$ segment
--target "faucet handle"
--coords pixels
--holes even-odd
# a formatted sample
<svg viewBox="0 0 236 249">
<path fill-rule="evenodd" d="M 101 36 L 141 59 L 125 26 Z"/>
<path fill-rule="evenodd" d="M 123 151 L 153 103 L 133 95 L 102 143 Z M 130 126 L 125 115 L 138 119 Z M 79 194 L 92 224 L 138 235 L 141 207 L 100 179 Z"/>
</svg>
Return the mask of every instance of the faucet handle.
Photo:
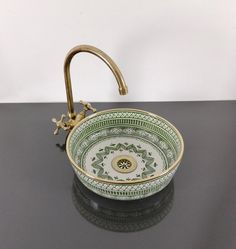
<svg viewBox="0 0 236 249">
<path fill-rule="evenodd" d="M 58 121 L 56 118 L 52 118 L 52 123 L 53 121 L 56 125 L 56 128 L 54 132 L 54 136 L 55 134 L 56 136 L 61 128 L 66 131 L 67 130 L 71 129 L 70 128 L 70 126 L 68 126 L 67 122 L 64 121 L 64 120 L 66 116 L 65 114 L 62 114 L 60 119 Z"/>
<path fill-rule="evenodd" d="M 95 113 L 97 111 L 95 107 L 94 109 L 91 104 L 82 100 L 80 100 L 80 102 L 83 106 L 85 112 L 86 111 L 90 110 Z"/>
<path fill-rule="evenodd" d="M 74 118 L 68 117 L 65 114 L 62 114 L 60 119 L 58 121 L 56 118 L 52 118 L 52 122 L 56 124 L 56 128 L 54 132 L 54 135 L 56 135 L 60 132 L 59 131 L 61 128 L 66 131 L 71 129 L 80 121 L 84 118 L 87 111 L 90 110 L 94 112 L 96 112 L 96 109 L 92 107 L 91 103 L 85 102 L 81 100 L 80 102 L 83 106 L 83 110 L 78 114 L 77 115 L 76 113 Z M 67 117 L 67 120 L 64 121 L 64 119 Z"/>
</svg>

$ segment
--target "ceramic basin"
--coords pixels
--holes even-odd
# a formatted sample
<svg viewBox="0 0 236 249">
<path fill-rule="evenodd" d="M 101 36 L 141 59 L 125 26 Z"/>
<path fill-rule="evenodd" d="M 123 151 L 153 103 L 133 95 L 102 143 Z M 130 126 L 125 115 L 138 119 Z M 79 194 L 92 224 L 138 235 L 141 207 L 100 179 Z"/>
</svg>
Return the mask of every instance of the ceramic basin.
<svg viewBox="0 0 236 249">
<path fill-rule="evenodd" d="M 108 198 L 122 200 L 131 200 L 144 198 L 158 192 L 168 185 L 177 169 L 180 163 L 184 149 L 184 145 L 182 137 L 178 130 L 170 123 L 163 118 L 154 114 L 145 111 L 134 109 L 111 109 L 96 113 L 85 118 L 74 127 L 67 138 L 67 153 L 73 168 L 77 176 L 80 180 L 87 188 L 100 195 Z"/>
</svg>

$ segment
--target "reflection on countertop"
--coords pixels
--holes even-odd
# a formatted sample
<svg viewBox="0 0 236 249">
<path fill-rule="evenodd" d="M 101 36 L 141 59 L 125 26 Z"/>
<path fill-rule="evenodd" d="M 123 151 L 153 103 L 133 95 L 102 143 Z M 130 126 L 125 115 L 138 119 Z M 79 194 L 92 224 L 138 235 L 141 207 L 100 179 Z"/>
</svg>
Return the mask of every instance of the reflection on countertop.
<svg viewBox="0 0 236 249">
<path fill-rule="evenodd" d="M 146 229 L 159 223 L 170 211 L 172 207 L 174 198 L 174 184 L 173 179 L 168 186 L 160 192 L 152 196 L 143 199 L 131 201 L 123 201 L 108 199 L 100 196 L 90 191 L 80 182 L 75 175 L 72 188 L 72 197 L 75 207 L 84 218 L 95 225 L 104 229 L 119 232 L 132 232 Z"/>
</svg>

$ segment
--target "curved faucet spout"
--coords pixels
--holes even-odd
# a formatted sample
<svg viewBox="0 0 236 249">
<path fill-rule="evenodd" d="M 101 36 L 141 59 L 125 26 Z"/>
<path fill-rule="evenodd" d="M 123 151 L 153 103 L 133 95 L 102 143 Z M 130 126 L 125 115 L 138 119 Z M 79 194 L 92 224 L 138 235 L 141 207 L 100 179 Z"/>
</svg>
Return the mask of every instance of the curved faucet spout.
<svg viewBox="0 0 236 249">
<path fill-rule="evenodd" d="M 128 89 L 123 77 L 118 67 L 115 63 L 107 54 L 95 47 L 88 45 L 79 45 L 81 46 L 77 46 L 70 50 L 65 59 L 64 66 L 64 73 L 66 89 L 68 108 L 68 114 L 70 118 L 74 119 L 76 118 L 76 114 L 74 110 L 74 106 L 72 90 L 71 83 L 70 68 L 70 64 L 73 57 L 78 53 L 83 52 L 87 52 L 92 54 L 98 57 L 105 62 L 113 73 L 117 81 L 120 95 L 125 95 L 128 93 Z"/>
</svg>

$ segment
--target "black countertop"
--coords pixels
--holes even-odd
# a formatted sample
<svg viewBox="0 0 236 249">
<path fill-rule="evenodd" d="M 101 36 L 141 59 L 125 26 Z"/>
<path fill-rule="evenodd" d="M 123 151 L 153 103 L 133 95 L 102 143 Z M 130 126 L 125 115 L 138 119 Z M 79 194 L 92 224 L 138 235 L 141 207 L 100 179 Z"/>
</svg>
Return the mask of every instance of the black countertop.
<svg viewBox="0 0 236 249">
<path fill-rule="evenodd" d="M 118 107 L 128 107 L 142 109 L 161 115 L 176 125 L 183 135 L 186 149 L 182 163 L 170 185 L 163 191 L 144 201 L 128 204 L 109 201 L 92 193 L 83 187 L 75 178 L 64 150 L 65 134 L 53 136 L 54 125 L 51 121 L 51 117 L 58 117 L 62 112 L 66 112 L 66 104 L 0 104 L 0 201 L 0 247 L 4 249 L 40 249 L 44 248 L 67 249 L 79 248 L 84 249 L 128 248 L 143 249 L 155 248 L 206 249 L 230 249 L 236 248 L 236 141 L 236 100 L 226 102 L 183 102 L 161 103 L 93 103 L 100 110 Z"/>
</svg>

